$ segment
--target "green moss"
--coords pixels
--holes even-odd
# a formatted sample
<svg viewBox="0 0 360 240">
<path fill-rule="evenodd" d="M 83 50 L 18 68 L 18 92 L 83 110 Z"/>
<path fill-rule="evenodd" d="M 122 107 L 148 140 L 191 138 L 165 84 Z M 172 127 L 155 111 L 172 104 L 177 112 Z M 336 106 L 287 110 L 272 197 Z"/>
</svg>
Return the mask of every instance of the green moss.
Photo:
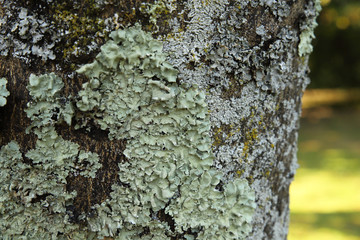
<svg viewBox="0 0 360 240">
<path fill-rule="evenodd" d="M 150 32 L 155 36 L 160 35 L 167 39 L 174 38 L 178 38 L 182 35 L 185 30 L 187 25 L 186 21 L 188 10 L 183 2 L 175 2 L 159 0 L 151 1 L 147 3 L 142 3 L 138 9 L 143 17 L 144 17 L 144 21 L 142 21 L 142 29 Z M 175 19 L 179 26 L 175 31 L 168 31 L 172 28 L 170 25 Z"/>
<path fill-rule="evenodd" d="M 169 16 L 169 11 L 166 6 L 164 2 L 160 0 L 161 1 L 156 1 L 156 3 L 152 4 L 142 5 L 142 8 L 141 6 L 140 11 L 144 12 L 145 14 L 149 16 L 149 20 L 150 24 L 147 26 L 147 30 L 152 31 L 158 31 L 159 29 L 158 23 L 157 19 L 162 17 L 160 16 Z M 162 22 L 162 24 L 167 23 L 166 21 L 164 22 Z"/>
<path fill-rule="evenodd" d="M 64 1 L 52 5 L 51 10 L 53 13 L 54 24 L 59 26 L 59 29 L 63 29 L 66 33 L 67 38 L 63 39 L 64 43 L 58 48 L 63 54 L 63 58 L 66 60 L 70 60 L 72 56 L 79 56 L 88 53 L 89 49 L 88 48 L 94 41 L 95 38 L 104 37 L 106 34 L 106 25 L 100 16 L 101 10 L 94 0 L 84 0 L 81 5 L 72 1 Z"/>
<path fill-rule="evenodd" d="M 7 80 L 4 78 L 0 78 L 0 107 L 6 105 L 7 99 L 6 101 L 6 97 L 10 95 L 9 91 L 6 88 Z"/>
</svg>

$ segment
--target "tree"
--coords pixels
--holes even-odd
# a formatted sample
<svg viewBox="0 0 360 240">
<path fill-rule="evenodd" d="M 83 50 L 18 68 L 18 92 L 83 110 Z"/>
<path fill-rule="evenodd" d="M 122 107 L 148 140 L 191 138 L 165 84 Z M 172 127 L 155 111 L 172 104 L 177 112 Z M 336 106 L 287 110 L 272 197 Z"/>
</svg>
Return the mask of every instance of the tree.
<svg viewBox="0 0 360 240">
<path fill-rule="evenodd" d="M 11 1 L 3 0 L 1 4 L 0 62 L 1 104 L 0 166 L 1 170 L 0 231 L 4 239 L 230 239 L 286 239 L 289 219 L 289 187 L 296 170 L 296 146 L 302 93 L 308 83 L 307 64 L 320 2 L 311 0 L 287 1 L 248 1 L 244 0 L 130 1 L 74 0 Z"/>
</svg>

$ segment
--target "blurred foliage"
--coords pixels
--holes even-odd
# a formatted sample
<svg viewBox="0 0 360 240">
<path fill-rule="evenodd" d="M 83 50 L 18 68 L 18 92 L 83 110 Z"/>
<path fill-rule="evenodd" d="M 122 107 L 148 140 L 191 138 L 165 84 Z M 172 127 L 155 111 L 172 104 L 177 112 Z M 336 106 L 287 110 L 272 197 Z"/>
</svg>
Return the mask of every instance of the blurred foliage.
<svg viewBox="0 0 360 240">
<path fill-rule="evenodd" d="M 311 71 L 310 76 L 312 81 L 309 88 L 345 88 L 360 87 L 360 0 L 321 0 L 323 9 L 318 19 L 319 26 L 315 29 L 316 39 L 313 43 L 314 45 L 314 51 L 310 58 L 310 67 Z"/>
<path fill-rule="evenodd" d="M 359 240 L 360 233 L 360 229 L 359 218 L 360 212 L 335 212 L 333 213 L 294 213 L 290 216 L 293 219 L 292 224 L 299 226 L 290 230 L 289 240 Z"/>
<path fill-rule="evenodd" d="M 305 117 L 301 119 L 301 127 L 299 131 L 299 148 L 298 157 L 300 166 L 295 176 L 295 181 L 291 184 L 290 193 L 290 200 L 291 220 L 288 240 L 360 240 L 360 234 L 360 151 L 360 110 L 350 109 L 336 109 L 325 107 L 310 109 Z"/>
</svg>

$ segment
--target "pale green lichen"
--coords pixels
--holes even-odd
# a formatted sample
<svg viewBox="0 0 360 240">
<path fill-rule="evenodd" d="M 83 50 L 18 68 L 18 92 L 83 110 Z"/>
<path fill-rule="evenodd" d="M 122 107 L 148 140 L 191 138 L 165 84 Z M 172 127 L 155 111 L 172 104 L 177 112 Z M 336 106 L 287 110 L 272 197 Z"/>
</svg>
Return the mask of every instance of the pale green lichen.
<svg viewBox="0 0 360 240">
<path fill-rule="evenodd" d="M 49 147 L 45 142 L 48 138 L 43 141 L 38 141 L 36 149 L 30 151 L 25 155 L 32 160 L 32 165 L 24 162 L 23 157 L 20 151 L 17 143 L 13 141 L 1 148 L 0 155 L 1 182 L 0 195 L 0 233 L 1 239 L 63 239 L 58 237 L 59 232 L 70 232 L 78 227 L 69 224 L 66 214 L 66 207 L 71 199 L 75 197 L 76 193 L 68 193 L 65 191 L 66 175 L 66 171 L 63 166 L 71 161 L 75 157 L 71 150 L 72 146 L 64 146 L 62 142 L 56 141 L 56 147 Z M 68 147 L 67 152 L 62 152 L 60 152 Z"/>
<path fill-rule="evenodd" d="M 0 78 L 0 107 L 3 106 L 5 106 L 7 102 L 6 97 L 10 95 L 9 91 L 6 88 L 7 80 L 4 78 Z"/>
<path fill-rule="evenodd" d="M 33 131 L 37 135 L 38 139 L 34 148 L 25 153 L 26 161 L 23 156 L 17 143 L 13 141 L 2 147 L 0 153 L 0 167 L 1 171 L 0 178 L 1 185 L 0 192 L 1 217 L 0 224 L 1 239 L 67 239 L 65 235 L 59 235 L 60 233 L 69 234 L 73 231 L 78 230 L 79 226 L 71 224 L 65 208 L 72 203 L 72 199 L 76 196 L 76 192 L 66 192 L 66 179 L 69 174 L 80 174 L 86 177 L 95 177 L 95 173 L 101 166 L 98 155 L 94 153 L 88 153 L 79 149 L 79 144 L 64 140 L 55 130 L 55 123 L 64 120 L 70 124 L 73 111 L 70 105 L 60 102 L 60 93 L 63 86 L 62 80 L 54 74 L 47 74 L 39 76 L 31 75 L 28 87 L 32 100 L 26 110 L 27 116 L 33 121 L 27 132 Z"/>
<path fill-rule="evenodd" d="M 88 75 L 89 82 L 84 84 L 77 106 L 81 111 L 88 111 L 86 116 L 92 115 L 96 124 L 103 130 L 108 130 L 110 139 L 126 139 L 127 143 L 124 153 L 129 160 L 119 164 L 119 178 L 123 185 L 113 184 L 111 198 L 97 207 L 98 218 L 88 218 L 90 229 L 102 236 L 117 236 L 116 232 L 120 230 L 120 235 L 115 239 L 147 239 L 139 237 L 137 229 L 153 226 L 149 234 L 160 234 L 157 239 L 165 239 L 189 231 L 198 236 L 197 239 L 208 239 L 216 236 L 217 239 L 243 239 L 251 230 L 251 219 L 255 206 L 255 197 L 247 182 L 239 179 L 225 184 L 220 182 L 221 174 L 211 168 L 214 157 L 211 151 L 210 126 L 205 94 L 194 87 L 179 86 L 176 82 L 177 71 L 165 61 L 166 56 L 162 51 L 162 45 L 138 27 L 116 31 L 110 35 L 112 39 L 103 46 L 95 61 L 82 67 L 78 72 Z M 168 223 L 157 220 L 155 214 L 163 210 L 173 218 L 176 230 L 171 231 Z M 223 191 L 217 190 L 218 184 L 224 184 Z M 191 233 L 186 237 L 191 240 Z"/>
<path fill-rule="evenodd" d="M 246 180 L 237 179 L 225 185 L 223 193 L 215 188 L 220 183 L 221 175 L 213 170 L 209 170 L 193 180 L 189 183 L 185 184 L 180 187 L 181 196 L 174 201 L 175 203 L 170 205 L 167 210 L 174 218 L 175 222 L 181 222 L 181 225 L 176 226 L 178 231 L 182 229 L 193 229 L 200 230 L 197 239 L 244 239 L 247 234 L 251 231 L 251 223 L 254 204 L 254 194 L 249 188 Z"/>
<path fill-rule="evenodd" d="M 27 115 L 32 121 L 31 125 L 26 129 L 28 133 L 31 129 L 36 134 L 38 138 L 35 149 L 29 151 L 26 155 L 28 158 L 32 159 L 33 163 L 40 163 L 47 169 L 54 167 L 64 167 L 63 174 L 66 178 L 68 171 L 77 172 L 81 175 L 94 178 L 96 172 L 101 166 L 97 153 L 86 152 L 83 150 L 79 150 L 79 145 L 65 140 L 56 133 L 55 126 L 63 121 L 70 125 L 72 117 L 74 113 L 74 108 L 70 101 L 62 102 L 61 91 L 64 85 L 61 78 L 52 73 L 38 76 L 31 74 L 29 81 L 28 89 L 33 101 L 28 104 L 26 111 Z M 49 163 L 46 163 L 44 155 L 50 155 Z M 54 155 L 51 151 L 55 151 Z M 56 155 L 56 152 L 61 153 Z"/>
<path fill-rule="evenodd" d="M 313 47 L 311 43 L 314 38 L 315 40 L 315 36 L 314 31 L 317 25 L 316 18 L 319 13 L 320 13 L 321 9 L 321 1 L 319 0 L 315 0 L 314 5 L 315 3 L 316 16 L 311 20 L 312 21 L 307 23 L 306 28 L 301 31 L 300 36 L 300 41 L 298 47 L 298 53 L 300 57 L 303 57 L 310 54 L 313 50 Z"/>
<path fill-rule="evenodd" d="M 74 112 L 73 107 L 70 102 L 64 103 L 60 101 L 61 97 L 60 92 L 64 85 L 61 78 L 55 75 L 53 72 L 52 73 L 39 76 L 32 74 L 30 76 L 28 88 L 29 92 L 33 99 L 33 101 L 28 104 L 28 108 L 24 111 L 26 111 L 27 115 L 32 121 L 31 126 L 26 130 L 28 131 L 32 128 L 39 128 L 43 126 L 49 125 L 53 125 L 55 122 L 59 123 L 64 120 L 66 123 L 71 124 L 71 119 Z"/>
<path fill-rule="evenodd" d="M 80 175 L 87 177 L 95 178 L 97 170 L 101 168 L 102 165 L 100 163 L 98 154 L 90 152 L 85 152 L 84 150 L 80 150 L 77 162 L 77 166 L 76 167 L 77 171 L 80 171 Z"/>
<path fill-rule="evenodd" d="M 33 101 L 28 104 L 27 115 L 33 121 L 26 131 L 33 131 L 38 137 L 35 148 L 24 155 L 31 160 L 31 164 L 25 162 L 16 143 L 12 142 L 2 148 L 0 154 L 1 184 L 1 217 L 0 230 L 5 238 L 19 238 L 23 235 L 29 239 L 86 239 L 110 237 L 121 240 L 128 239 L 168 239 L 182 236 L 186 239 L 245 239 L 251 230 L 251 222 L 255 207 L 255 196 L 246 180 L 238 179 L 224 183 L 222 174 L 212 167 L 214 156 L 211 150 L 210 121 L 204 92 L 195 87 L 179 86 L 176 81 L 178 71 L 165 61 L 166 56 L 162 51 L 162 44 L 136 26 L 128 29 L 115 31 L 109 36 L 113 38 L 104 45 L 93 63 L 84 66 L 78 70 L 89 78 L 76 98 L 78 102 L 73 106 L 70 101 L 61 101 L 62 80 L 54 74 L 47 74 L 39 76 L 31 75 L 28 88 Z M 109 199 L 92 207 L 96 215 L 81 214 L 87 227 L 69 223 L 69 216 L 66 212 L 66 206 L 70 205 L 76 193 L 65 192 L 66 178 L 69 174 L 78 174 L 94 177 L 99 166 L 99 155 L 80 150 L 77 144 L 65 140 L 55 131 L 55 125 L 63 121 L 70 124 L 75 112 L 78 119 L 91 117 L 98 127 L 109 132 L 109 139 L 126 140 L 125 154 L 127 161 L 119 163 L 119 183 L 113 183 Z M 84 121 L 76 121 L 84 123 L 77 128 L 86 127 L 91 131 Z M 158 216 L 168 215 L 167 220 Z"/>
<path fill-rule="evenodd" d="M 303 31 L 302 31 L 300 35 L 300 42 L 298 46 L 298 48 L 299 56 L 302 57 L 309 54 L 313 51 L 313 47 L 311 43 L 312 41 L 315 37 L 313 30 L 314 29 L 307 29 Z"/>
</svg>

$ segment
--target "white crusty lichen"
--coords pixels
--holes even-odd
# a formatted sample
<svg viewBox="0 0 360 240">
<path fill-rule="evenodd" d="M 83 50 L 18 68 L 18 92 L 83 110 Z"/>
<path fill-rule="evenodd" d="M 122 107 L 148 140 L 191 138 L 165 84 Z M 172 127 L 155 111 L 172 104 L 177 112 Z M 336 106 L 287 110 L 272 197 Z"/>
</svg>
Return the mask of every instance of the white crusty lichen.
<svg viewBox="0 0 360 240">
<path fill-rule="evenodd" d="M 64 140 L 55 130 L 55 124 L 65 120 L 69 124 L 73 110 L 69 105 L 60 102 L 60 95 L 63 85 L 62 79 L 52 73 L 39 76 L 31 75 L 28 87 L 32 100 L 25 111 L 32 122 L 26 132 L 34 132 L 37 136 L 35 147 L 24 154 L 21 153 L 18 143 L 12 141 L 1 148 L 0 155 L 0 197 L 0 233 L 1 239 L 68 239 L 65 234 L 71 234 L 80 227 L 69 222 L 69 217 L 66 213 L 66 208 L 76 196 L 76 192 L 66 192 L 66 179 L 70 173 L 83 175 L 87 177 L 95 177 L 95 173 L 101 166 L 97 153 L 89 153 L 79 149 L 79 144 Z"/>
<path fill-rule="evenodd" d="M 5 106 L 7 102 L 6 97 L 8 97 L 10 94 L 8 90 L 6 88 L 7 81 L 6 78 L 0 78 L 0 107 Z"/>
<path fill-rule="evenodd" d="M 296 21 L 290 24 L 295 9 L 305 13 L 305 17 L 300 19 L 300 31 L 306 29 L 313 20 L 316 14 L 314 0 L 304 2 L 305 11 L 299 8 L 301 1 L 289 1 L 261 0 L 257 1 L 245 0 L 213 0 L 210 5 L 207 1 L 188 1 L 185 5 L 187 15 L 186 30 L 181 33 L 181 38 L 169 34 L 164 43 L 164 50 L 172 54 L 168 61 L 179 71 L 178 78 L 179 83 L 196 84 L 207 93 L 206 100 L 210 113 L 212 129 L 214 160 L 215 167 L 223 172 L 225 179 L 234 179 L 238 175 L 249 180 L 251 187 L 255 192 L 257 207 L 252 221 L 253 231 L 246 239 L 252 240 L 263 239 L 286 239 L 288 228 L 288 200 L 281 192 L 286 192 L 297 167 L 296 158 L 296 133 L 298 129 L 300 93 L 309 82 L 306 72 L 308 71 L 307 58 L 294 65 L 299 57 L 298 45 L 300 32 Z M 245 30 L 252 29 L 260 38 L 256 41 L 248 37 L 253 35 Z M 169 29 L 178 29 L 178 21 L 169 21 Z M 254 19 L 265 27 L 254 28 L 252 24 Z M 294 101 L 284 102 L 284 96 Z M 264 14 L 254 14 L 253 10 L 262 12 Z M 274 28 L 274 21 L 280 28 Z"/>
<path fill-rule="evenodd" d="M 255 197 L 247 182 L 239 179 L 227 183 L 221 182 L 222 174 L 211 168 L 214 157 L 211 149 L 212 141 L 209 136 L 210 124 L 207 106 L 204 92 L 194 87 L 179 86 L 176 82 L 177 71 L 165 61 L 166 56 L 162 51 L 162 44 L 136 26 L 125 30 L 119 30 L 111 33 L 111 39 L 102 48 L 94 62 L 81 67 L 78 72 L 83 73 L 89 78 L 89 82 L 84 84 L 79 94 L 80 98 L 76 106 L 81 110 L 87 112 L 86 116 L 92 115 L 96 124 L 102 129 L 108 131 L 111 139 L 126 140 L 127 144 L 124 153 L 128 160 L 119 164 L 119 179 L 122 184 L 114 184 L 110 199 L 95 207 L 98 217 L 88 217 L 90 229 L 95 232 L 99 232 L 99 236 L 112 236 L 118 239 L 148 239 L 138 236 L 141 229 L 151 226 L 149 235 L 159 236 L 155 239 L 165 239 L 187 232 L 189 240 L 191 233 L 199 239 L 208 239 L 216 236 L 217 239 L 244 239 L 251 230 L 251 221 L 255 206 Z M 174 220 L 173 226 L 157 218 L 157 213 L 163 211 Z M 176 227 L 172 231 L 170 227 Z"/>
<path fill-rule="evenodd" d="M 50 59 L 55 60 L 54 48 L 57 38 L 54 34 L 51 38 L 53 42 L 48 44 L 44 39 L 46 34 L 53 33 L 54 29 L 43 19 L 35 14 L 30 14 L 26 8 L 18 8 L 17 17 L 9 10 L 14 8 L 12 8 L 10 3 L 6 1 L 4 4 L 4 15 L 0 21 L 0 54 L 6 56 L 11 52 L 13 56 L 20 58 L 27 61 L 26 56 L 30 54 L 40 57 L 44 60 Z M 14 17 L 16 17 L 17 21 L 10 20 Z M 13 49 L 12 52 L 8 50 Z"/>
</svg>

